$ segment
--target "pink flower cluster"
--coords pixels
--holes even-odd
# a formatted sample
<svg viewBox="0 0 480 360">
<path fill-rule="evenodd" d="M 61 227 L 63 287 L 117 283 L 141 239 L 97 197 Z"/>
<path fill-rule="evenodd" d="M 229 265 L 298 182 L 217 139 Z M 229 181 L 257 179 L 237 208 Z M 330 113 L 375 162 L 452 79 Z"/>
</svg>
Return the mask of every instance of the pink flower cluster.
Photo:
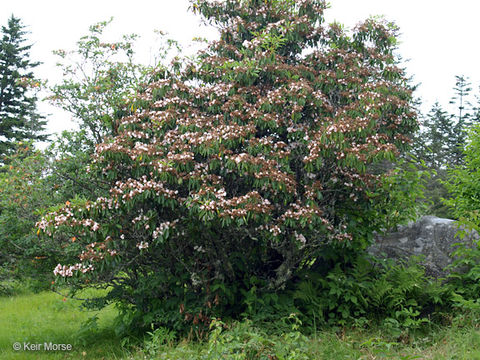
<svg viewBox="0 0 480 360">
<path fill-rule="evenodd" d="M 83 264 L 79 263 L 76 264 L 71 266 L 69 266 L 58 264 L 56 267 L 53 272 L 55 276 L 70 277 L 72 277 L 74 273 L 79 271 L 84 274 L 90 271 L 93 271 L 94 269 L 93 265 L 90 264 L 87 266 Z"/>
<path fill-rule="evenodd" d="M 171 190 L 166 188 L 163 182 L 155 181 L 151 179 L 149 180 L 145 174 L 138 180 L 131 178 L 127 179 L 125 182 L 119 181 L 116 182 L 115 187 L 111 188 L 110 193 L 113 195 L 121 195 L 121 199 L 124 201 L 128 201 L 137 195 L 142 193 L 148 190 L 153 190 L 156 194 L 171 198 L 175 198 L 178 193 L 178 190 Z"/>
<path fill-rule="evenodd" d="M 136 245 L 139 250 L 147 249 L 149 247 L 149 243 L 147 242 L 142 241 Z"/>
<path fill-rule="evenodd" d="M 173 221 L 172 222 L 168 221 L 161 223 L 153 232 L 153 236 L 152 234 L 153 239 L 155 239 L 164 234 L 167 229 L 175 227 L 175 226 L 178 221 L 178 219 Z"/>
<path fill-rule="evenodd" d="M 100 224 L 93 220 L 89 218 L 83 219 L 76 219 L 69 205 L 65 205 L 59 212 L 54 212 L 45 216 L 38 222 L 34 225 L 40 230 L 47 231 L 48 235 L 51 235 L 51 231 L 47 230 L 49 226 L 53 226 L 57 230 L 59 226 L 64 225 L 74 226 L 79 225 L 89 228 L 93 231 L 97 231 L 100 227 Z"/>
</svg>

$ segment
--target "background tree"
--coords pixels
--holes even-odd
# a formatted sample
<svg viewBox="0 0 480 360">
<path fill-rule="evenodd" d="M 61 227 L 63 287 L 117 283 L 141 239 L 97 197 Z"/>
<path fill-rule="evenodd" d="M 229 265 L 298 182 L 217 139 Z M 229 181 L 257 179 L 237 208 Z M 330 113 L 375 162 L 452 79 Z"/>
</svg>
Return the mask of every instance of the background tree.
<svg viewBox="0 0 480 360">
<path fill-rule="evenodd" d="M 29 59 L 29 51 L 33 45 L 24 45 L 26 32 L 20 20 L 12 15 L 8 21 L 8 26 L 2 26 L 2 36 L 0 40 L 0 154 L 5 155 L 12 152 L 17 141 L 28 139 L 43 141 L 48 137 L 43 133 L 46 122 L 38 112 L 36 106 L 37 99 L 36 92 L 40 85 L 39 81 L 34 78 L 33 69 L 40 64 Z"/>
<path fill-rule="evenodd" d="M 135 60 L 135 42 L 139 36 L 133 34 L 125 34 L 117 41 L 106 41 L 104 33 L 113 19 L 90 25 L 88 34 L 80 38 L 75 50 L 58 50 L 54 52 L 61 60 L 56 64 L 63 75 L 61 83 L 51 86 L 49 99 L 52 103 L 70 114 L 80 127 L 80 131 L 65 131 L 49 148 L 48 155 L 54 159 L 51 169 L 62 186 L 58 190 L 64 194 L 66 200 L 70 197 L 78 196 L 93 200 L 105 191 L 101 183 L 86 171 L 96 145 L 102 142 L 104 138 L 117 135 L 119 120 L 125 115 L 132 112 L 131 102 L 136 93 L 149 78 L 154 67 L 160 69 L 162 63 L 174 47 L 180 51 L 178 44 L 170 39 L 165 39 L 165 34 L 159 33 L 161 37 L 158 47 L 158 56 L 154 65 L 139 64 Z"/>
<path fill-rule="evenodd" d="M 86 135 L 93 149 L 93 145 L 102 143 L 104 136 L 116 136 L 118 129 L 118 120 L 129 112 L 129 103 L 142 83 L 146 82 L 152 69 L 160 64 L 147 65 L 136 63 L 135 58 L 134 44 L 138 36 L 134 34 L 126 34 L 118 41 L 110 42 L 103 39 L 105 30 L 113 19 L 109 20 L 97 23 L 89 27 L 89 34 L 81 38 L 77 43 L 77 48 L 71 51 L 59 50 L 53 52 L 61 58 L 58 65 L 63 74 L 62 82 L 51 87 L 52 94 L 49 98 L 54 105 L 58 106 L 72 115 Z M 180 51 L 178 44 L 170 39 L 164 42 L 162 37 L 157 61 L 162 62 L 170 50 L 174 46 Z"/>
<path fill-rule="evenodd" d="M 453 215 L 447 206 L 442 202 L 442 198 L 448 197 L 448 192 L 442 182 L 446 179 L 447 168 L 456 161 L 457 156 L 456 153 L 457 140 L 455 130 L 454 116 L 446 112 L 437 101 L 432 107 L 429 113 L 423 117 L 422 126 L 420 130 L 414 137 L 414 143 L 412 151 L 414 155 L 421 163 L 424 168 L 429 169 L 431 176 L 426 182 L 425 191 L 424 195 L 427 207 L 426 214 L 442 217 L 451 218 Z"/>
<path fill-rule="evenodd" d="M 451 208 L 442 200 L 446 199 L 453 200 L 444 184 L 447 179 L 447 169 L 463 164 L 464 148 L 466 144 L 466 134 L 475 119 L 475 110 L 469 99 L 471 87 L 466 76 L 456 76 L 456 84 L 453 90 L 454 94 L 450 103 L 456 106 L 458 111 L 455 115 L 445 111 L 437 101 L 427 115 L 423 116 L 422 126 L 413 139 L 414 143 L 412 153 L 429 169 L 432 174 L 426 185 L 425 199 L 429 204 L 427 208 L 427 213 L 441 217 L 452 218 L 456 217 Z"/>
<path fill-rule="evenodd" d="M 388 204 L 379 212 L 376 206 L 384 200 L 380 190 L 388 174 L 374 173 L 372 165 L 396 155 L 407 148 L 408 138 L 418 125 L 410 105 L 411 89 L 394 55 L 397 29 L 393 24 L 370 19 L 358 26 L 350 37 L 339 24 L 323 25 L 324 0 L 228 1 L 221 3 L 200 0 L 192 3 L 193 9 L 219 28 L 222 37 L 195 58 L 184 62 L 175 58 L 169 71 L 160 70 L 131 107 L 132 113 L 120 119 L 116 135 L 97 146 L 91 170 L 109 184 L 109 195 L 95 200 L 66 204 L 37 223 L 46 234 L 63 233 L 85 246 L 76 264 L 56 266 L 55 273 L 81 288 L 86 285 L 112 286 L 101 306 L 110 301 L 118 301 L 123 307 L 126 325 L 142 327 L 152 323 L 163 324 L 182 330 L 203 331 L 213 316 L 238 316 L 252 307 L 251 298 L 257 293 L 280 293 L 305 269 L 327 268 L 365 249 L 372 242 L 372 232 L 383 228 L 394 209 Z"/>
<path fill-rule="evenodd" d="M 424 130 L 421 134 L 423 145 L 429 149 L 425 151 L 422 157 L 425 161 L 427 166 L 434 170 L 438 170 L 442 168 L 446 168 L 447 164 L 451 164 L 455 157 L 453 150 L 456 145 L 455 133 L 453 115 L 448 114 L 437 101 L 426 116 L 424 123 L 423 122 Z"/>
<path fill-rule="evenodd" d="M 472 114 L 473 112 L 472 118 L 472 122 L 473 124 L 480 123 L 480 94 L 478 91 L 475 95 L 475 103 L 473 107 L 472 108 Z"/>
<path fill-rule="evenodd" d="M 464 147 L 466 144 L 466 140 L 467 128 L 472 124 L 472 105 L 469 100 L 470 93 L 472 89 L 471 84 L 468 80 L 468 77 L 461 75 L 456 77 L 456 83 L 454 89 L 454 95 L 449 103 L 454 105 L 458 108 L 458 113 L 456 116 L 456 121 L 453 130 L 453 138 L 455 142 L 455 146 L 453 148 L 453 161 L 451 164 L 459 165 L 462 163 L 464 155 Z"/>
</svg>

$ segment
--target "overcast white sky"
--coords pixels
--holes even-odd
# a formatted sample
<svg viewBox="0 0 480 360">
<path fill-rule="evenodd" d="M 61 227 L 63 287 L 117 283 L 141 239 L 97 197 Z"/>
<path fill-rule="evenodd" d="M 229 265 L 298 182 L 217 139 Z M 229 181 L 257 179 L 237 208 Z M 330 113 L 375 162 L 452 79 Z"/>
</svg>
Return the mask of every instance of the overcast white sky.
<svg viewBox="0 0 480 360">
<path fill-rule="evenodd" d="M 326 13 L 327 22 L 336 20 L 350 28 L 360 21 L 372 15 L 382 15 L 399 25 L 401 33 L 399 52 L 404 59 L 410 59 L 406 65 L 407 73 L 413 77 L 415 83 L 421 83 L 417 94 L 424 102 L 423 108 L 427 109 L 437 100 L 446 106 L 451 97 L 456 75 L 464 74 L 470 78 L 475 94 L 480 86 L 479 45 L 480 28 L 478 17 L 480 13 L 480 0 L 458 0 L 453 3 L 447 0 L 330 0 L 331 7 Z M 42 61 L 43 65 L 37 68 L 37 76 L 55 83 L 61 75 L 55 66 L 56 58 L 51 54 L 54 49 L 74 49 L 76 41 L 82 36 L 87 34 L 89 25 L 114 17 L 114 21 L 109 27 L 111 34 L 119 36 L 128 33 L 136 33 L 142 36 L 137 52 L 143 63 L 148 63 L 152 58 L 153 29 L 166 30 L 170 36 L 186 44 L 196 35 L 215 39 L 215 32 L 200 25 L 199 19 L 188 11 L 188 0 L 87 0 L 77 1 L 55 0 L 0 0 L 0 25 L 5 25 L 11 14 L 20 17 L 30 32 L 29 41 L 34 44 L 31 54 L 32 61 Z M 45 113 L 50 113 L 48 129 L 50 133 L 74 127 L 69 116 L 43 104 L 39 108 Z"/>
</svg>

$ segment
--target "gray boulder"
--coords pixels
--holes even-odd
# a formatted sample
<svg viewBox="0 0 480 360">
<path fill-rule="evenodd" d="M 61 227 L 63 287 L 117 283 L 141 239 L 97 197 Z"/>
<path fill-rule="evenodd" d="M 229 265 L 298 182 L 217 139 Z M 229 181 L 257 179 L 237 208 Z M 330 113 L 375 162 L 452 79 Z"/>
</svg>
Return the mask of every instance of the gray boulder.
<svg viewBox="0 0 480 360">
<path fill-rule="evenodd" d="M 412 222 L 407 225 L 402 226 L 398 226 L 397 231 L 389 233 L 385 235 L 375 235 L 375 242 L 368 250 L 369 253 L 377 257 L 383 257 L 406 260 L 413 256 L 420 256 L 424 259 L 420 263 L 425 266 L 426 275 L 432 276 L 436 278 L 444 277 L 448 274 L 445 267 L 453 262 L 452 253 L 455 249 L 452 245 L 456 243 L 463 242 L 472 247 L 472 240 L 479 240 L 479 234 L 475 232 L 471 232 L 461 240 L 457 233 L 460 230 L 454 220 L 440 218 L 433 216 L 424 216 L 416 222 Z"/>
</svg>

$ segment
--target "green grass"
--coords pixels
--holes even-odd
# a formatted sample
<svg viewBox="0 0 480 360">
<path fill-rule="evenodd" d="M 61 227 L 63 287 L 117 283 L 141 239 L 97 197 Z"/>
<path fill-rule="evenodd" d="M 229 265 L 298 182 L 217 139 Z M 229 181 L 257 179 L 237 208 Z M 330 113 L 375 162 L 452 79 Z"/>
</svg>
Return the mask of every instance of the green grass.
<svg viewBox="0 0 480 360">
<path fill-rule="evenodd" d="M 431 331 L 415 335 L 404 334 L 400 337 L 389 336 L 385 329 L 379 328 L 365 330 L 357 329 L 331 330 L 319 331 L 315 336 L 305 337 L 294 329 L 283 335 L 267 335 L 266 331 L 251 322 L 238 323 L 226 329 L 218 327 L 215 340 L 201 343 L 183 341 L 179 343 L 167 345 L 165 338 L 157 337 L 158 342 L 152 342 L 148 336 L 142 346 L 137 345 L 131 346 L 127 349 L 121 346 L 122 342 L 115 334 L 113 325 L 116 309 L 110 306 L 100 312 L 93 312 L 80 309 L 78 301 L 70 299 L 64 301 L 62 296 L 51 292 L 43 292 L 36 294 L 24 292 L 16 295 L 0 297 L 0 359 L 172 359 L 287 359 L 291 360 L 304 359 L 438 359 L 462 359 L 469 360 L 480 359 L 480 315 L 462 314 L 449 320 L 448 326 L 433 326 Z M 50 342 L 60 344 L 72 344 L 72 351 L 14 351 L 12 347 L 15 342 L 41 343 Z M 87 331 L 81 331 L 81 324 L 98 313 L 98 328 Z"/>
<path fill-rule="evenodd" d="M 81 324 L 98 312 L 82 310 L 79 306 L 79 301 L 64 298 L 60 295 L 49 291 L 36 294 L 22 294 L 14 296 L 0 298 L 0 359 L 64 359 L 97 358 L 116 359 L 125 354 L 119 345 L 120 341 L 115 335 L 112 324 L 116 313 L 115 309 L 110 306 L 99 313 L 98 330 L 89 334 L 80 332 Z M 72 351 L 14 351 L 12 346 L 15 342 L 32 344 L 50 342 L 57 344 L 72 344 Z M 86 356 L 82 356 L 85 351 Z"/>
</svg>

